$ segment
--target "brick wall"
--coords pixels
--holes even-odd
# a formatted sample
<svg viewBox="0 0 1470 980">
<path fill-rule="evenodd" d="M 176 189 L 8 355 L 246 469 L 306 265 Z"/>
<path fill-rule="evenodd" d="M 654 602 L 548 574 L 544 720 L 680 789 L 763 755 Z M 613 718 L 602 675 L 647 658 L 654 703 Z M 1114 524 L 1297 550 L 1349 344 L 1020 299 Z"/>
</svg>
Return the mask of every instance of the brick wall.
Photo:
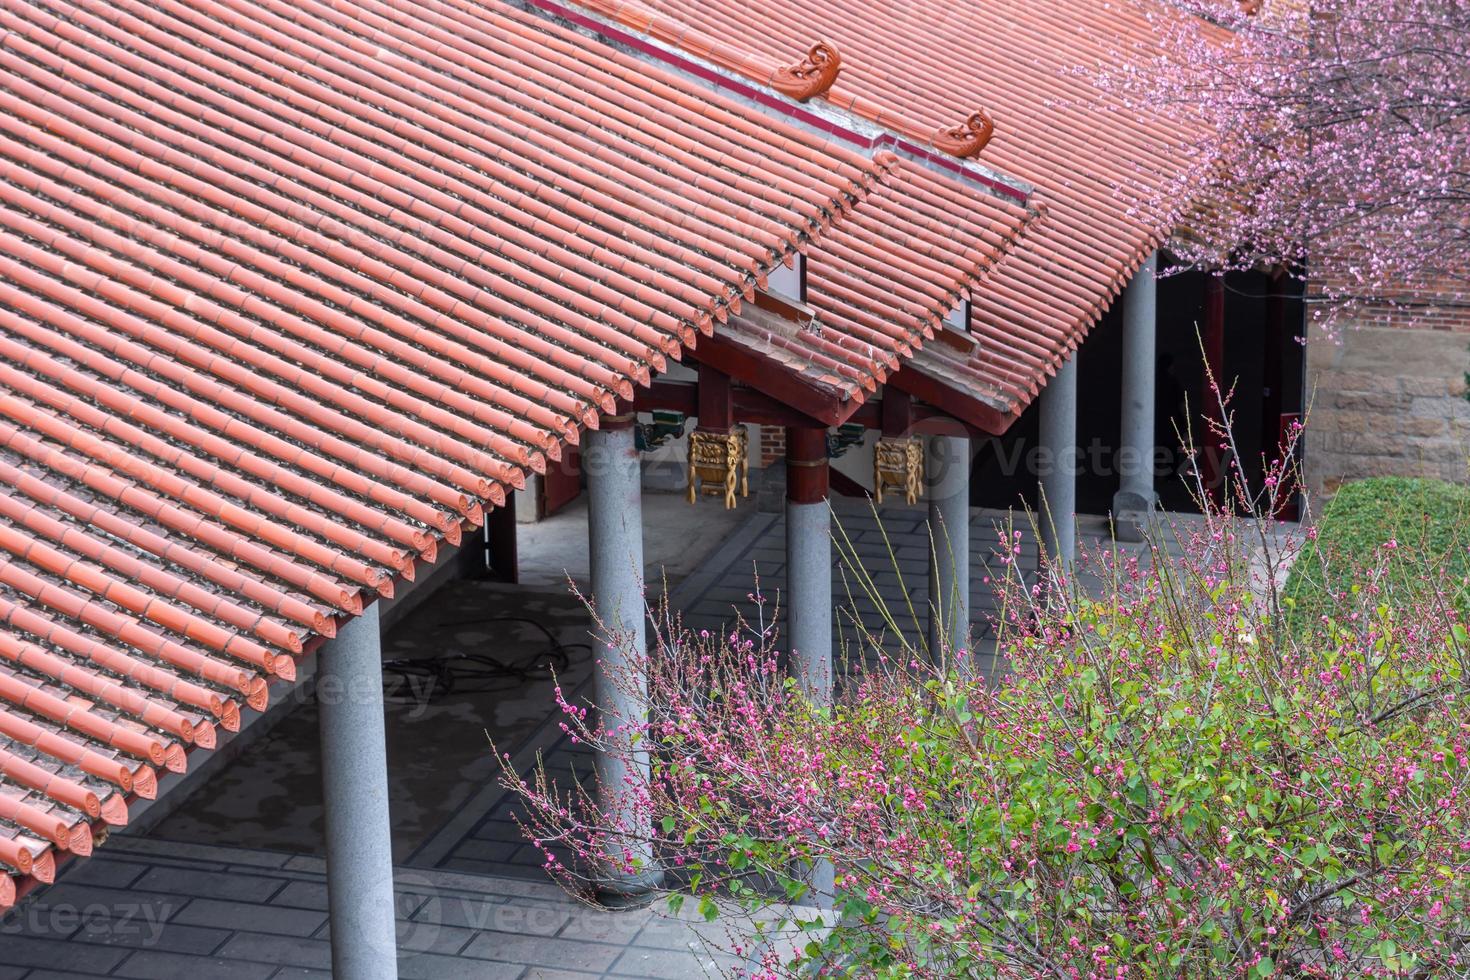
<svg viewBox="0 0 1470 980">
<path fill-rule="evenodd" d="M 1465 286 L 1445 281 L 1393 291 L 1378 300 L 1361 301 L 1351 312 L 1354 325 L 1463 332 L 1470 333 L 1470 300 L 1466 299 Z M 1313 288 L 1313 296 L 1321 296 L 1321 288 Z"/>
<path fill-rule="evenodd" d="M 1470 484 L 1470 402 L 1467 398 L 1466 374 L 1470 371 L 1470 334 L 1463 328 L 1447 329 L 1439 317 L 1368 317 L 1364 323 L 1344 328 L 1336 339 L 1312 333 L 1307 350 L 1307 397 L 1311 412 L 1306 438 L 1306 482 L 1318 509 L 1339 485 L 1352 480 L 1381 475 L 1430 476 Z"/>
<path fill-rule="evenodd" d="M 759 467 L 764 468 L 776 462 L 784 460 L 786 451 L 784 426 L 761 426 L 760 430 Z"/>
</svg>

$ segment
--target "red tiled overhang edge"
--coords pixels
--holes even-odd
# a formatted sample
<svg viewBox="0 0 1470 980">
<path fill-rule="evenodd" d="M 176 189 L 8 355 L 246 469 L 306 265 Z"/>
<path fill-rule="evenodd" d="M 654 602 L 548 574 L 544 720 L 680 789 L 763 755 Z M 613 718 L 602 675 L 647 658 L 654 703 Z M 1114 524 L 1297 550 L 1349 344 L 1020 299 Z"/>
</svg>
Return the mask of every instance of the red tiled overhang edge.
<svg viewBox="0 0 1470 980">
<path fill-rule="evenodd" d="M 731 312 L 773 266 L 850 210 L 877 181 L 883 166 L 806 128 L 784 124 L 496 0 L 454 0 L 424 8 L 398 0 L 219 0 L 0 0 L 0 868 L 49 879 L 58 853 L 86 854 L 94 823 L 124 823 L 127 798 L 155 792 L 158 767 L 174 770 L 267 700 L 268 681 L 293 677 L 298 655 L 439 553 L 579 433 Z M 12 876 L 0 872 L 0 906 L 14 899 Z"/>
<path fill-rule="evenodd" d="M 762 87 L 772 72 L 760 59 L 692 31 L 668 29 L 666 20 L 638 14 L 631 5 L 589 4 L 587 14 L 556 0 L 527 0 L 532 5 L 579 29 L 591 31 L 655 64 L 666 65 L 715 85 L 753 104 L 787 113 L 819 132 L 832 133 L 864 149 L 887 146 L 901 155 L 893 176 L 808 252 L 809 301 L 819 317 L 803 329 L 783 329 L 758 317 L 736 319 L 719 329 L 721 336 L 784 377 L 765 370 L 750 383 L 769 382 L 768 393 L 805 391 L 817 417 L 840 423 L 939 329 L 944 316 L 964 297 L 973 293 L 1032 226 L 1040 213 L 1025 185 L 960 161 L 902 133 L 876 127 L 866 120 L 810 110 Z M 975 404 L 973 381 L 957 391 L 965 405 Z M 980 386 L 987 402 L 1003 398 L 999 390 Z M 980 415 L 993 419 L 996 412 L 986 405 Z M 611 22 L 597 15 L 610 10 L 615 16 Z"/>
</svg>

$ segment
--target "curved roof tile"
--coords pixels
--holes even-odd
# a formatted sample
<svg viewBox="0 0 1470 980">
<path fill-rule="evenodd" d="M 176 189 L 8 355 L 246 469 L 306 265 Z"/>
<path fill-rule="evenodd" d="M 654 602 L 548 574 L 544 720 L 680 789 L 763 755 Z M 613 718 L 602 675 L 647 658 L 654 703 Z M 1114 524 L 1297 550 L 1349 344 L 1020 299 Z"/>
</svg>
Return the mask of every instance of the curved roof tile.
<svg viewBox="0 0 1470 980">
<path fill-rule="evenodd" d="M 494 0 L 408 8 L 396 0 L 0 0 L 0 870 L 49 880 L 56 850 L 87 854 L 95 825 L 127 821 L 127 799 L 154 794 L 158 768 L 182 771 L 187 747 L 213 747 L 218 727 L 238 728 L 243 708 L 264 708 L 269 679 L 294 677 L 295 657 L 451 543 L 608 409 L 733 310 L 771 268 L 853 206 L 884 169 L 865 157 Z M 0 872 L 0 908 L 14 898 L 14 881 Z"/>
<path fill-rule="evenodd" d="M 939 330 L 946 315 L 990 275 L 995 266 L 1029 234 L 1037 213 L 1017 201 L 967 185 L 902 158 L 887 179 L 806 251 L 808 300 L 818 319 L 808 328 L 783 330 L 780 320 L 735 318 L 717 328 L 721 335 L 763 352 L 788 351 L 795 369 L 808 375 L 816 372 L 831 394 L 854 409 Z"/>
<path fill-rule="evenodd" d="M 978 350 L 967 363 L 963 387 L 989 393 L 1014 416 L 1026 406 L 1168 230 L 1146 207 L 1147 188 L 1185 158 L 1190 138 L 1173 124 L 1119 111 L 1086 72 L 1158 55 L 1153 30 L 1135 6 L 1081 0 L 990 0 L 984 3 L 914 0 L 903 4 L 847 0 L 573 0 L 581 5 L 753 80 L 768 83 L 780 66 L 796 62 L 816 39 L 830 41 L 841 54 L 843 68 L 825 98 L 830 104 L 926 143 L 982 108 L 994 118 L 997 131 L 981 157 L 988 166 L 1032 184 L 1050 212 L 997 267 L 972 299 Z M 927 349 L 915 358 L 915 366 L 945 378 L 955 359 Z"/>
</svg>

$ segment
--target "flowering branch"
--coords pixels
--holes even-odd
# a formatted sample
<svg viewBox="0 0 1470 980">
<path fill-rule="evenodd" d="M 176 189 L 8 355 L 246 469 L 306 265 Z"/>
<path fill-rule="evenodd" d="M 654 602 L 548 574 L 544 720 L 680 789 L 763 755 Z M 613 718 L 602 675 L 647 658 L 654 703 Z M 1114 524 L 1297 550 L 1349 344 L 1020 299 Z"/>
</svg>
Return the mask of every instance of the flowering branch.
<svg viewBox="0 0 1470 980">
<path fill-rule="evenodd" d="M 1463 306 L 1470 303 L 1470 20 L 1470 8 L 1458 0 L 1276 0 L 1245 6 L 1229 0 L 1175 0 L 1166 8 L 1148 0 L 1128 0 L 1155 25 L 1158 55 L 1144 64 L 1105 65 L 1095 70 L 1127 109 L 1169 119 L 1192 163 L 1144 199 L 1146 208 L 1172 215 L 1184 225 L 1173 249 L 1185 263 L 1221 269 L 1284 265 L 1308 270 L 1316 312 L 1330 323 L 1347 311 L 1392 313 L 1407 306 Z"/>
</svg>

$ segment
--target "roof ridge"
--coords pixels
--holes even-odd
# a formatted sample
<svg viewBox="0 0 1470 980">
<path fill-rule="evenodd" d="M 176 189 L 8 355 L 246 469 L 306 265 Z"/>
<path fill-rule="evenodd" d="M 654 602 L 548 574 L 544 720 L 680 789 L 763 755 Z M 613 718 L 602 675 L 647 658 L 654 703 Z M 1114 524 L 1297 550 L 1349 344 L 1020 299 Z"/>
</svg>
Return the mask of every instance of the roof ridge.
<svg viewBox="0 0 1470 980">
<path fill-rule="evenodd" d="M 670 16 L 659 13 L 632 0 L 508 0 L 520 8 L 596 36 L 605 43 L 707 82 L 753 107 L 875 154 L 889 152 L 993 195 L 1030 208 L 1040 199 L 1034 185 L 969 159 L 957 157 L 939 148 L 935 141 L 945 132 L 928 133 L 900 118 L 882 119 L 855 111 L 856 98 L 846 105 L 818 93 L 820 105 L 792 100 L 772 85 L 787 68 L 710 36 Z"/>
</svg>

